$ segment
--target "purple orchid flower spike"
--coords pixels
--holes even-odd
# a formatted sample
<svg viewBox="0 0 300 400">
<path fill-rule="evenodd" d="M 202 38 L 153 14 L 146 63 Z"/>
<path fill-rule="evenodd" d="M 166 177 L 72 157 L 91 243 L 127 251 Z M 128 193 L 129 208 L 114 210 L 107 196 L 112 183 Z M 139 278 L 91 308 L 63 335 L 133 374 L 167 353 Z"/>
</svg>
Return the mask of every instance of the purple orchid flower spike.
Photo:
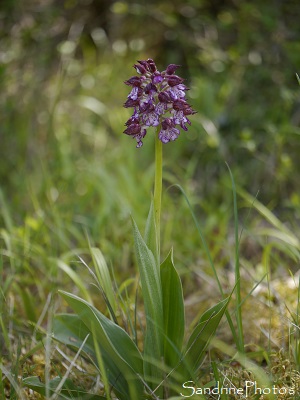
<svg viewBox="0 0 300 400">
<path fill-rule="evenodd" d="M 176 75 L 175 72 L 180 66 L 175 64 L 169 64 L 164 72 L 158 72 L 155 62 L 151 59 L 138 61 L 138 64 L 134 64 L 134 68 L 140 76 L 134 76 L 125 81 L 125 84 L 132 87 L 131 91 L 124 105 L 125 108 L 134 108 L 133 114 L 126 123 L 126 128 L 123 132 L 137 140 L 137 147 L 141 147 L 143 143 L 142 140 L 145 136 L 149 127 L 156 127 L 161 126 L 157 136 L 162 143 L 166 143 L 176 140 L 180 133 L 179 127 L 187 132 L 188 127 L 185 124 L 192 124 L 186 116 L 196 113 L 186 101 L 185 96 L 188 89 L 183 83 L 184 79 Z"/>
</svg>

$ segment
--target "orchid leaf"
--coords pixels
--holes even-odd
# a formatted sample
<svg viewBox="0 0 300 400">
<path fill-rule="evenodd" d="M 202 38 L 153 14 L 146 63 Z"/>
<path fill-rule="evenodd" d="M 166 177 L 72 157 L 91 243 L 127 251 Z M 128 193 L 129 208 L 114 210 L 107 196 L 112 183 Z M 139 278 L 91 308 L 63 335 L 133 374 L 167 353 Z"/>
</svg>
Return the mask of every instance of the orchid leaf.
<svg viewBox="0 0 300 400">
<path fill-rule="evenodd" d="M 155 388 L 163 377 L 163 373 L 157 364 L 157 360 L 161 360 L 163 356 L 163 316 L 162 293 L 159 268 L 153 254 L 144 241 L 139 231 L 135 222 L 133 221 L 134 238 L 137 261 L 139 269 L 146 317 L 146 331 L 144 343 L 144 369 L 146 381 L 151 378 L 151 382 L 147 382 L 151 388 Z"/>
<path fill-rule="evenodd" d="M 66 314 L 58 314 L 54 316 L 53 323 L 53 328 L 52 334 L 54 339 L 60 342 L 77 350 L 81 347 L 82 343 L 90 332 L 85 325 L 77 315 L 64 313 Z M 91 337 L 89 337 L 86 342 L 82 350 L 89 357 L 94 361 L 96 360 L 96 355 L 94 350 L 93 341 Z"/>
<path fill-rule="evenodd" d="M 111 372 L 117 369 L 119 370 L 118 376 L 108 374 L 109 381 L 117 392 L 120 399 L 140 397 L 143 390 L 143 385 L 139 377 L 143 375 L 143 364 L 141 355 L 135 344 L 124 330 L 106 317 L 93 306 L 84 300 L 72 294 L 62 291 L 59 292 L 73 309 L 89 331 L 94 334 L 97 339 L 102 356 L 106 363 L 107 371 Z"/>
<path fill-rule="evenodd" d="M 152 252 L 156 262 L 158 266 L 159 264 L 159 253 L 157 239 L 157 228 L 155 223 L 154 206 L 153 202 L 152 200 L 147 220 L 145 231 L 145 242 L 147 246 Z"/>
<path fill-rule="evenodd" d="M 93 259 L 95 267 L 96 275 L 100 286 L 103 291 L 110 313 L 114 315 L 116 311 L 116 304 L 115 295 L 113 289 L 113 285 L 107 265 L 104 257 L 102 253 L 99 248 L 91 247 L 90 249 Z"/>
<path fill-rule="evenodd" d="M 164 323 L 165 343 L 164 347 L 165 361 L 169 367 L 174 367 L 180 359 L 185 327 L 185 319 L 183 293 L 181 281 L 173 263 L 173 252 L 171 250 L 165 261 L 161 265 L 161 279 L 163 299 Z"/>
<path fill-rule="evenodd" d="M 80 348 L 87 335 L 91 333 L 90 331 L 76 314 L 59 314 L 54 317 L 53 326 L 53 338 L 58 341 L 76 350 Z M 105 348 L 101 348 L 101 355 L 104 363 L 107 367 L 105 372 L 108 378 L 108 381 L 114 383 L 114 391 L 122 397 L 123 388 L 127 387 L 127 383 L 118 366 L 112 359 Z M 93 338 L 91 334 L 86 341 L 82 349 L 84 357 L 84 353 L 98 368 L 98 361 Z"/>
<path fill-rule="evenodd" d="M 206 349 L 209 345 L 211 340 L 215 334 L 218 326 L 225 312 L 231 297 L 229 297 L 221 301 L 204 313 L 201 317 L 198 323 L 191 334 L 186 346 L 185 355 L 182 363 L 178 371 L 182 372 L 182 376 L 186 376 L 188 379 L 195 376 L 204 358 Z"/>
<path fill-rule="evenodd" d="M 103 400 L 107 398 L 105 397 L 89 393 L 75 385 L 71 379 L 67 379 L 64 384 L 63 388 L 59 392 L 55 398 L 58 400 L 69 400 L 73 399 L 86 400 Z M 51 380 L 48 385 L 42 382 L 38 377 L 33 376 L 25 378 L 22 381 L 25 386 L 42 395 L 42 396 L 46 396 L 47 394 L 54 395 L 62 379 L 63 378 L 57 377 Z"/>
</svg>

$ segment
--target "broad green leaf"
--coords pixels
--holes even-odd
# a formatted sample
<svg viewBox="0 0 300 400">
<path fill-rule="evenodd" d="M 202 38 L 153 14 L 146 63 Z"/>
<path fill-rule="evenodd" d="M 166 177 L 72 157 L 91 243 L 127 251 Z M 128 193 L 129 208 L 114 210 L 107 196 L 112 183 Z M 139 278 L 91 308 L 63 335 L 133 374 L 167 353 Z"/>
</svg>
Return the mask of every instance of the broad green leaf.
<svg viewBox="0 0 300 400">
<path fill-rule="evenodd" d="M 133 221 L 134 238 L 136 254 L 141 280 L 142 289 L 146 318 L 146 331 L 144 345 L 144 371 L 146 380 L 151 388 L 155 388 L 157 384 L 163 379 L 163 373 L 156 363 L 161 361 L 163 357 L 163 343 L 164 339 L 163 330 L 163 316 L 162 293 L 159 268 L 151 251 L 147 246 L 140 233 L 135 222 Z"/>
<path fill-rule="evenodd" d="M 80 348 L 87 335 L 91 333 L 90 331 L 77 315 L 67 314 L 59 314 L 54 317 L 53 326 L 53 338 L 58 341 L 77 350 Z M 117 364 L 110 357 L 105 348 L 102 348 L 101 354 L 105 364 L 107 367 L 106 374 L 110 382 L 115 382 L 114 389 L 116 393 L 122 393 L 127 385 L 126 381 Z M 91 334 L 82 349 L 92 360 L 97 366 L 97 357 L 92 336 Z"/>
<path fill-rule="evenodd" d="M 143 364 L 141 355 L 135 344 L 124 330 L 106 317 L 93 306 L 84 300 L 72 294 L 60 290 L 60 293 L 77 314 L 78 316 L 86 326 L 90 332 L 95 332 L 102 355 L 107 357 L 108 368 L 117 366 L 128 385 L 123 388 L 122 394 L 118 393 L 119 399 L 134 398 L 139 398 L 143 392 L 143 386 L 139 377 L 143 375 Z M 119 378 L 115 381 L 109 381 L 112 386 L 116 387 Z M 110 366 L 109 359 L 112 362 Z"/>
<path fill-rule="evenodd" d="M 182 371 L 183 375 L 185 375 L 189 378 L 192 377 L 185 374 L 189 373 L 195 375 L 204 357 L 207 348 L 212 338 L 215 334 L 216 330 L 227 307 L 230 299 L 230 297 L 223 300 L 205 312 L 201 317 L 198 323 L 194 329 L 188 341 L 186 346 L 186 350 L 182 366 L 180 367 L 187 367 L 188 371 Z"/>
<path fill-rule="evenodd" d="M 53 322 L 53 338 L 58 341 L 74 348 L 79 349 L 82 343 L 90 332 L 89 330 L 77 315 L 71 314 L 59 314 L 55 316 Z M 93 341 L 91 337 L 89 337 L 86 342 L 82 350 L 95 361 L 96 355 L 94 350 Z"/>
<path fill-rule="evenodd" d="M 145 231 L 145 242 L 147 246 L 152 252 L 156 261 L 157 265 L 159 265 L 159 253 L 157 239 L 157 234 L 155 220 L 154 207 L 153 202 L 152 200 L 147 220 Z"/>
<path fill-rule="evenodd" d="M 181 355 L 185 326 L 185 321 L 184 304 L 181 280 L 177 272 L 173 263 L 173 252 L 171 250 L 165 261 L 161 265 L 160 269 L 163 299 L 164 327 L 165 340 L 164 345 L 165 363 L 171 367 L 175 367 L 179 360 Z"/>
<path fill-rule="evenodd" d="M 69 400 L 73 399 L 86 400 L 101 400 L 107 398 L 102 396 L 88 393 L 81 388 L 77 387 L 70 379 L 67 379 L 63 387 L 56 398 L 58 400 Z M 40 381 L 39 377 L 32 376 L 23 379 L 23 385 L 44 396 L 48 393 L 52 396 L 54 394 L 56 389 L 60 383 L 62 378 L 57 377 L 48 382 L 48 386 L 46 391 L 46 384 Z"/>
<path fill-rule="evenodd" d="M 113 286 L 109 271 L 104 257 L 100 249 L 92 247 L 91 251 L 94 262 L 96 274 L 99 283 L 107 299 L 106 299 L 109 303 L 111 308 L 114 313 L 116 312 L 116 306 L 115 295 L 113 290 Z"/>
</svg>

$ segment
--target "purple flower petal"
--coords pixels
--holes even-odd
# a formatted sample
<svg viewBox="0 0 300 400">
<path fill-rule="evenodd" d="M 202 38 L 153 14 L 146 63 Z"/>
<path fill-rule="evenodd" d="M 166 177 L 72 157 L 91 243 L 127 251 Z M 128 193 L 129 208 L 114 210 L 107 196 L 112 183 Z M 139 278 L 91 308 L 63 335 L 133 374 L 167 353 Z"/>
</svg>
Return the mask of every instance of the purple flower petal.
<svg viewBox="0 0 300 400">
<path fill-rule="evenodd" d="M 182 111 L 184 115 L 191 115 L 196 113 L 186 101 L 182 99 L 178 99 L 173 102 L 173 109 L 177 111 Z"/>
<path fill-rule="evenodd" d="M 137 86 L 133 87 L 129 95 L 128 96 L 129 99 L 135 100 L 142 95 L 143 91 L 140 87 L 135 87 Z"/>
<path fill-rule="evenodd" d="M 169 94 L 165 91 L 162 92 L 161 91 L 158 95 L 158 98 L 160 102 L 165 103 L 171 102 L 171 99 Z"/>
<path fill-rule="evenodd" d="M 156 87 L 153 83 L 149 83 L 149 85 L 148 83 L 144 89 L 144 92 L 147 94 L 151 94 L 157 92 L 157 88 Z"/>
<path fill-rule="evenodd" d="M 140 86 L 142 82 L 141 78 L 137 76 L 134 76 L 132 77 L 123 83 L 127 84 L 125 85 L 136 86 Z"/>
<path fill-rule="evenodd" d="M 175 128 L 175 124 L 173 120 L 170 118 L 166 118 L 162 123 L 162 128 L 160 132 L 159 133 L 159 138 L 162 142 L 163 143 L 168 143 L 169 141 L 173 141 L 177 139 L 180 133 L 179 129 Z"/>
<path fill-rule="evenodd" d="M 135 124 L 135 123 L 130 125 L 124 130 L 123 134 L 124 133 L 131 136 L 134 135 L 136 135 L 140 133 L 141 132 L 141 128 L 139 124 Z"/>
<path fill-rule="evenodd" d="M 136 99 L 134 100 L 130 98 L 129 97 L 125 103 L 124 102 L 124 107 L 126 108 L 135 107 L 139 105 L 139 101 Z"/>
<path fill-rule="evenodd" d="M 187 122 L 187 119 L 184 114 L 182 110 L 178 111 L 175 111 L 175 113 L 173 113 L 173 119 L 175 124 L 180 125 L 182 121 L 183 123 Z"/>
<path fill-rule="evenodd" d="M 166 74 L 169 75 L 173 75 L 176 69 L 180 67 L 180 65 L 172 64 L 168 65 L 168 66 L 166 70 Z"/>
<path fill-rule="evenodd" d="M 168 104 L 166 103 L 158 103 L 156 107 L 156 113 L 159 115 L 163 115 L 166 111 L 168 108 Z"/>
<path fill-rule="evenodd" d="M 176 86 L 180 84 L 185 80 L 180 77 L 176 75 L 172 75 L 167 78 L 167 81 L 170 87 L 172 87 Z"/>
<path fill-rule="evenodd" d="M 160 121 L 159 120 L 159 115 L 154 109 L 154 111 L 146 113 L 142 116 L 143 121 L 146 126 L 154 126 L 154 127 L 159 125 Z"/>
<path fill-rule="evenodd" d="M 152 82 L 155 84 L 158 84 L 162 82 L 163 80 L 163 76 L 158 71 L 154 73 L 152 78 Z"/>
<path fill-rule="evenodd" d="M 136 147 L 139 148 L 143 145 L 142 139 L 144 138 L 147 132 L 145 128 L 142 128 L 140 133 L 134 136 L 132 136 L 136 139 L 137 143 Z"/>
<path fill-rule="evenodd" d="M 157 70 L 156 66 L 153 60 L 149 58 L 148 60 L 147 58 L 147 63 L 149 67 L 149 71 L 153 73 Z"/>
<path fill-rule="evenodd" d="M 134 67 L 139 74 L 145 74 L 147 71 L 147 69 L 142 65 L 134 64 Z"/>
</svg>

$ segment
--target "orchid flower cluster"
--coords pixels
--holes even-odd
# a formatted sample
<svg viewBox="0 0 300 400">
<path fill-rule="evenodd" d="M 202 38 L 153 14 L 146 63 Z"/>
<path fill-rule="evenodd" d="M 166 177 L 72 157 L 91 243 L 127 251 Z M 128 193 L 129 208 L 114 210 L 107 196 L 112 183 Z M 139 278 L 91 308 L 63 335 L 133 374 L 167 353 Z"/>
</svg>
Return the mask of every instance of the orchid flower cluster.
<svg viewBox="0 0 300 400">
<path fill-rule="evenodd" d="M 179 65 L 173 64 L 168 65 L 165 71 L 159 72 L 153 60 L 149 59 L 140 61 L 134 67 L 140 76 L 133 76 L 124 83 L 132 87 L 131 91 L 124 105 L 125 108 L 134 108 L 133 114 L 126 123 L 127 128 L 125 129 L 124 133 L 136 139 L 138 148 L 143 145 L 142 139 L 146 136 L 148 126 L 159 127 L 158 138 L 162 143 L 166 143 L 176 140 L 180 133 L 178 126 L 187 131 L 187 124 L 191 124 L 187 116 L 196 113 L 186 101 L 185 96 L 188 89 L 183 83 L 184 79 L 174 74 Z"/>
</svg>

